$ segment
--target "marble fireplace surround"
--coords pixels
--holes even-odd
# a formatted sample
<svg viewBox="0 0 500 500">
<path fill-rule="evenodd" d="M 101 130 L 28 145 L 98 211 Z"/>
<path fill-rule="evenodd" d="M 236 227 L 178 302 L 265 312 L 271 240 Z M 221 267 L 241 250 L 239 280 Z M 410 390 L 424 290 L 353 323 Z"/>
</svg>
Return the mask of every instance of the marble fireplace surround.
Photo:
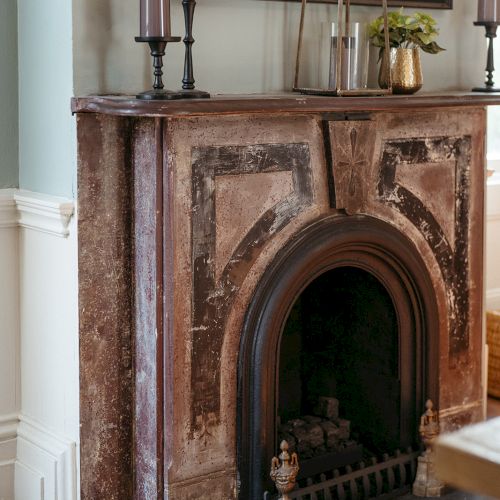
<svg viewBox="0 0 500 500">
<path fill-rule="evenodd" d="M 483 415 L 482 365 L 483 234 L 485 105 L 496 103 L 493 96 L 455 94 L 438 96 L 338 99 L 290 96 L 218 97 L 209 101 L 146 103 L 123 97 L 94 97 L 73 99 L 73 111 L 78 114 L 81 413 L 81 499 L 258 499 L 262 492 L 255 479 L 266 470 L 274 447 L 273 424 L 277 340 L 284 316 L 296 296 L 315 275 L 344 261 L 375 273 L 384 268 L 394 273 L 394 287 L 407 291 L 416 338 L 404 344 L 417 351 L 413 373 L 420 387 L 413 409 L 427 396 L 435 398 L 445 430 L 480 420 Z"/>
</svg>

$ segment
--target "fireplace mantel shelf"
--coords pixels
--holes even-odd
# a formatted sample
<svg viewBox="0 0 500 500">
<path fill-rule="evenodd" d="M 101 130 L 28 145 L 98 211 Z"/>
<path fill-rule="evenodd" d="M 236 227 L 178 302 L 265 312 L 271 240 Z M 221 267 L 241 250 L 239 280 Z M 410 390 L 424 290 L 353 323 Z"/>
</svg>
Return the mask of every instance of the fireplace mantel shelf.
<svg viewBox="0 0 500 500">
<path fill-rule="evenodd" d="M 500 93 L 487 94 L 466 92 L 449 92 L 447 93 L 422 93 L 412 96 L 348 97 L 340 98 L 336 97 L 308 96 L 291 93 L 286 94 L 218 95 L 210 99 L 201 99 L 170 101 L 148 101 L 138 100 L 130 96 L 99 96 L 77 97 L 72 99 L 72 113 L 99 113 L 120 116 L 145 116 L 180 117 L 184 116 L 259 113 L 310 113 L 360 111 L 394 111 L 421 108 L 432 108 L 500 105 Z"/>
</svg>

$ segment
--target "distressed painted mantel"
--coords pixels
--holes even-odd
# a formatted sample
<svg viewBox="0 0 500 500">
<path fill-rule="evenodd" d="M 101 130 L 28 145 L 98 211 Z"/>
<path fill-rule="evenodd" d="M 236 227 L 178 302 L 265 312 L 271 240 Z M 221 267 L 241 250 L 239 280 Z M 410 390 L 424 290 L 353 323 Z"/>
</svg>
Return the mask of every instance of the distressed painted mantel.
<svg viewBox="0 0 500 500">
<path fill-rule="evenodd" d="M 402 235 L 428 272 L 437 309 L 436 328 L 428 333 L 423 373 L 435 373 L 435 380 L 424 380 L 424 390 L 433 391 L 446 428 L 451 429 L 482 419 L 483 395 L 481 384 L 482 336 L 485 105 L 500 103 L 497 96 L 458 94 L 411 97 L 337 99 L 299 96 L 226 96 L 204 101 L 148 103 L 122 97 L 93 97 L 73 99 L 73 111 L 78 114 L 79 172 L 79 241 L 81 381 L 81 499 L 248 499 L 238 480 L 238 407 L 240 339 L 247 311 L 262 278 L 281 250 L 319 224 L 366 224 L 373 219 Z"/>
</svg>

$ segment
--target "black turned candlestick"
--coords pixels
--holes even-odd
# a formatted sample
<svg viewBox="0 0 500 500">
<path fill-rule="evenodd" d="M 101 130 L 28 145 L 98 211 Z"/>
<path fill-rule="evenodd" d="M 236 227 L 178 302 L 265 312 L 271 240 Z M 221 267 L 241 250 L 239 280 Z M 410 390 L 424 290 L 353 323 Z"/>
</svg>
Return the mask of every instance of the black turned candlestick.
<svg viewBox="0 0 500 500">
<path fill-rule="evenodd" d="M 179 91 L 175 91 L 165 90 L 162 78 L 163 74 L 162 68 L 163 66 L 163 58 L 165 54 L 167 43 L 172 42 L 180 42 L 181 37 L 176 37 L 169 36 L 165 37 L 135 37 L 136 42 L 143 42 L 148 43 L 151 51 L 151 56 L 153 57 L 154 77 L 153 90 L 143 92 L 135 96 L 139 99 L 148 100 L 164 100 L 181 99 L 185 97 L 183 93 Z"/>
<path fill-rule="evenodd" d="M 194 41 L 192 30 L 196 4 L 196 0 L 182 0 L 185 22 L 185 37 L 183 41 L 185 45 L 185 53 L 184 74 L 182 82 L 182 97 L 187 98 L 209 98 L 210 94 L 207 92 L 195 89 L 195 83 L 193 67 L 192 48 Z"/>
<path fill-rule="evenodd" d="M 494 62 L 494 40 L 497 36 L 498 23 L 494 22 L 485 22 L 482 21 L 478 22 L 474 22 L 474 25 L 481 26 L 485 26 L 486 32 L 486 36 L 489 40 L 488 45 L 487 62 L 486 71 L 487 75 L 484 87 L 478 87 L 471 89 L 475 92 L 500 92 L 500 88 L 495 88 L 493 78 L 493 72 L 495 71 Z"/>
</svg>

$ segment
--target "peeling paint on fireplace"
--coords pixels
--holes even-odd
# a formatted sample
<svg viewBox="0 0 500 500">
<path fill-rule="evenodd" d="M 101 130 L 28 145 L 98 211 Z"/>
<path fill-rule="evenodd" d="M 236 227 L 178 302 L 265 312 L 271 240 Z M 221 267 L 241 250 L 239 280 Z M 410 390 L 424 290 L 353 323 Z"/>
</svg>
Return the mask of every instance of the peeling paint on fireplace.
<svg viewBox="0 0 500 500">
<path fill-rule="evenodd" d="M 469 347 L 469 285 L 467 260 L 469 241 L 469 204 L 471 149 L 471 136 L 460 137 L 416 138 L 386 141 L 383 146 L 378 187 L 379 198 L 399 211 L 414 224 L 424 237 L 438 261 L 447 289 L 447 295 L 450 314 L 450 339 L 449 348 L 450 358 L 466 354 Z M 454 217 L 455 238 L 454 242 L 449 242 L 443 229 L 426 205 L 409 190 L 396 182 L 396 171 L 401 164 L 414 165 L 416 169 L 422 164 L 443 162 L 451 159 L 455 162 L 456 194 L 456 203 Z"/>
</svg>

